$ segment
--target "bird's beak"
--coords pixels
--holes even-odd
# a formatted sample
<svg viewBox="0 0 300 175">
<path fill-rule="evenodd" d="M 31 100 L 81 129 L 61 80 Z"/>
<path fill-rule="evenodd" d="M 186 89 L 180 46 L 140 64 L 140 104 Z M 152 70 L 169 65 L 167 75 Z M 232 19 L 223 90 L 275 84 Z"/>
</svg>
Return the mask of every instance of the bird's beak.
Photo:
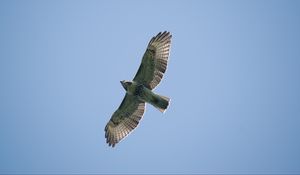
<svg viewBox="0 0 300 175">
<path fill-rule="evenodd" d="M 124 82 L 125 81 L 120 81 L 120 82 L 122 85 L 125 90 L 126 88 Z"/>
</svg>

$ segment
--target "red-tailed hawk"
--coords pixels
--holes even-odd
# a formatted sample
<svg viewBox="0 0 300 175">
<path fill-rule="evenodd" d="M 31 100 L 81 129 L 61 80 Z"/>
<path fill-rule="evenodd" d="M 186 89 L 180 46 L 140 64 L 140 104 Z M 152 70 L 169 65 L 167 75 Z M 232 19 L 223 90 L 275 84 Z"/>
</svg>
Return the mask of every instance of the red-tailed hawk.
<svg viewBox="0 0 300 175">
<path fill-rule="evenodd" d="M 111 118 L 107 124 L 105 128 L 105 135 L 106 141 L 110 146 L 114 147 L 118 142 L 124 138 L 131 132 L 136 128 L 144 113 L 145 109 L 145 103 L 150 103 L 151 104 L 162 112 L 166 110 L 169 104 L 170 99 L 166 97 L 156 94 L 152 91 L 160 82 L 166 70 L 167 66 L 168 59 L 170 52 L 170 48 L 172 35 L 166 31 L 162 33 L 161 32 L 151 39 L 143 56 L 141 64 L 133 80 L 134 81 L 121 81 L 122 85 L 126 91 L 126 94 L 121 104 L 118 109 L 114 112 Z"/>
</svg>

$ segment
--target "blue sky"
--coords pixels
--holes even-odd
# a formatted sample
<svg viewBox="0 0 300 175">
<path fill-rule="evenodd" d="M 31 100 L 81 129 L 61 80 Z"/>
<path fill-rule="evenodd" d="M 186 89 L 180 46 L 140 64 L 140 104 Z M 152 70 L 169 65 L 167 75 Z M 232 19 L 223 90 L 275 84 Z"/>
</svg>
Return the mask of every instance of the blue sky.
<svg viewBox="0 0 300 175">
<path fill-rule="evenodd" d="M 0 99 L 0 173 L 285 173 L 300 173 L 300 78 L 300 10 L 300 1 L 237 1 L 70 1 L 27 1 L 1 0 L 0 5 Z M 156 88 L 155 92 L 172 98 L 171 105 L 164 115 L 148 104 L 143 120 L 135 131 L 113 149 L 105 144 L 104 127 L 121 102 L 125 93 L 119 81 L 132 79 L 136 72 L 147 44 L 152 36 L 166 29 L 173 34 L 171 54 L 168 69 L 162 83 Z"/>
</svg>

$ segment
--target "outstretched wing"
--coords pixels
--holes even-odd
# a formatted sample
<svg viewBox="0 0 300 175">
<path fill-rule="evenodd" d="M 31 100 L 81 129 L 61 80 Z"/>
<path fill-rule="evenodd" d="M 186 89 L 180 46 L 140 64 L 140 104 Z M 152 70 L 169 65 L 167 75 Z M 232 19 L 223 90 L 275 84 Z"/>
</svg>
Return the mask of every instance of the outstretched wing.
<svg viewBox="0 0 300 175">
<path fill-rule="evenodd" d="M 121 104 L 118 109 L 114 112 L 110 120 L 107 124 L 105 128 L 105 135 L 106 141 L 109 145 L 110 146 L 114 147 L 117 143 L 125 137 L 136 128 L 143 115 L 145 108 L 145 103 L 137 98 L 136 96 L 130 95 L 126 93 L 126 94 Z"/>
<path fill-rule="evenodd" d="M 133 80 L 144 85 L 146 87 L 152 90 L 154 88 L 159 84 L 166 70 L 167 66 L 168 59 L 170 51 L 171 39 L 172 35 L 168 32 L 164 31 L 166 32 L 161 33 L 161 32 L 151 39 L 147 47 L 147 49 L 143 57 L 142 62 L 138 70 L 138 71 Z"/>
</svg>

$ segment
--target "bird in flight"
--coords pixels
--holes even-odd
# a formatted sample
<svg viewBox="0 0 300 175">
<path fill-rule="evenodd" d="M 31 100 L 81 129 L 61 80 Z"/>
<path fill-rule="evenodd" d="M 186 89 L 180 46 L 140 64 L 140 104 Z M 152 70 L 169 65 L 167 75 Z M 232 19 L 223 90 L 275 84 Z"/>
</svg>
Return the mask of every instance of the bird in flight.
<svg viewBox="0 0 300 175">
<path fill-rule="evenodd" d="M 168 58 L 170 53 L 170 49 L 172 34 L 171 36 L 170 32 L 165 31 L 159 33 L 151 39 L 143 56 L 142 61 L 138 70 L 135 76 L 132 81 L 120 81 L 123 87 L 126 91 L 126 94 L 122 102 L 117 110 L 113 114 L 111 118 L 107 124 L 105 128 L 105 135 L 106 141 L 110 146 L 114 147 L 117 143 L 123 139 L 136 128 L 140 121 L 143 116 L 145 109 L 145 104 L 148 103 L 152 105 L 156 108 L 163 113 L 167 108 L 169 104 L 170 100 L 169 98 L 155 93 L 152 91 L 160 82 L 166 70 L 167 66 Z"/>
</svg>

